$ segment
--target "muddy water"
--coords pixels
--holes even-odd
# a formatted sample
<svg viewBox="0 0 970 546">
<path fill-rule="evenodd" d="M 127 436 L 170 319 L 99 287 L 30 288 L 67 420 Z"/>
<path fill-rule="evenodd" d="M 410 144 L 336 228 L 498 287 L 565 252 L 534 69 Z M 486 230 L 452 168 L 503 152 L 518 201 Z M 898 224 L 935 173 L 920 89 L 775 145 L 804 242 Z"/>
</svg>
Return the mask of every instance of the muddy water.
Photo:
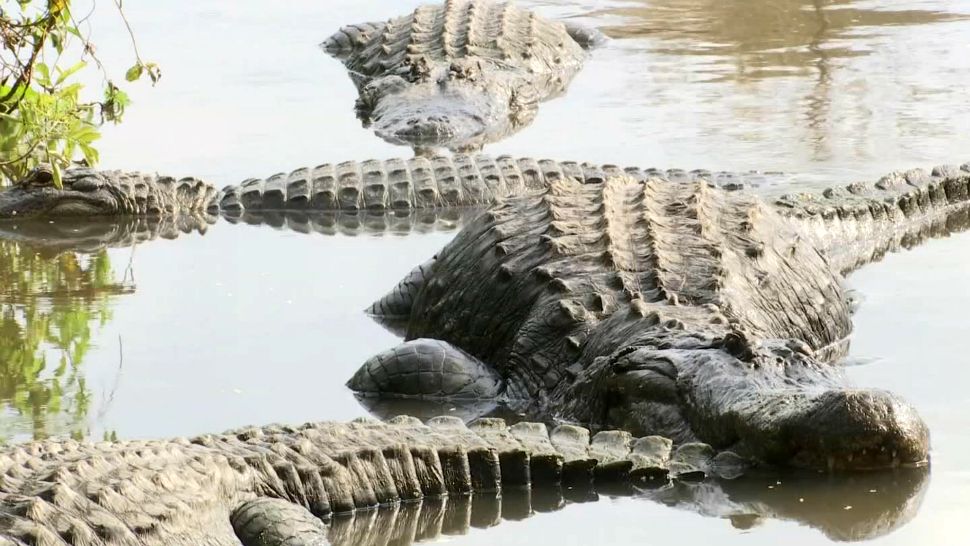
<svg viewBox="0 0 970 546">
<path fill-rule="evenodd" d="M 309 234 L 263 226 L 218 224 L 133 245 L 120 228 L 86 228 L 82 252 L 23 242 L 10 233 L 0 247 L 0 431 L 8 442 L 43 436 L 144 437 L 187 435 L 253 423 L 346 419 L 366 413 L 341 385 L 368 355 L 398 342 L 359 311 L 448 240 L 454 219 L 389 226 L 346 218 L 316 225 Z M 787 171 L 793 187 L 871 178 L 893 169 L 969 160 L 970 6 L 960 0 L 837 1 L 577 0 L 529 3 L 547 14 L 597 25 L 616 39 L 595 55 L 564 97 L 544 105 L 535 123 L 489 151 L 638 165 Z M 605 496 L 595 504 L 576 491 L 562 497 L 485 499 L 422 508 L 426 539 L 444 531 L 455 543 L 626 543 L 811 544 L 872 538 L 879 544 L 963 544 L 970 529 L 969 371 L 966 347 L 970 243 L 958 235 L 891 257 L 854 275 L 849 282 L 861 294 L 850 374 L 858 383 L 898 391 L 917 406 L 933 430 L 933 471 L 846 478 L 771 476 L 671 491 Z M 361 128 L 351 111 L 356 92 L 340 67 L 313 46 L 342 23 L 386 18 L 417 2 L 336 0 L 287 2 L 285 9 L 254 1 L 178 1 L 127 6 L 144 54 L 163 65 L 164 77 L 158 89 L 133 88 L 134 104 L 123 126 L 107 129 L 101 148 L 105 166 L 201 175 L 220 184 L 323 161 L 407 156 Z M 418 518 L 410 509 L 372 514 L 334 527 L 342 541 L 379 543 Z M 90 20 L 107 65 L 125 67 L 124 40 L 110 11 L 101 7 Z M 115 238 L 114 247 L 98 251 L 98 242 Z"/>
</svg>

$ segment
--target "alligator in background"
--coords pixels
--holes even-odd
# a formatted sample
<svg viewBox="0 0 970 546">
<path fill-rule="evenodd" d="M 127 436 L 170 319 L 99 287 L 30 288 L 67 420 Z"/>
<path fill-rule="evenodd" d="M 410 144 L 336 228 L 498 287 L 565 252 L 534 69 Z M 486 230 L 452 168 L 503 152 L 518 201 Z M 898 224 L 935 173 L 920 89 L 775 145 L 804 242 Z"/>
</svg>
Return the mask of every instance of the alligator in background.
<svg viewBox="0 0 970 546">
<path fill-rule="evenodd" d="M 929 431 L 915 409 L 890 392 L 851 388 L 837 363 L 847 353 L 852 311 L 843 283 L 843 275 L 899 247 L 967 228 L 969 165 L 890 174 L 874 184 L 854 184 L 813 195 L 786 196 L 768 204 L 749 192 L 714 188 L 703 181 L 640 180 L 623 175 L 592 183 L 556 179 L 543 194 L 505 201 L 468 225 L 428 263 L 421 265 L 368 311 L 387 320 L 403 320 L 408 341 L 367 361 L 347 385 L 363 396 L 504 401 L 530 416 L 666 436 L 680 442 L 699 440 L 767 463 L 827 469 L 858 469 L 923 463 L 928 457 Z"/>
<path fill-rule="evenodd" d="M 447 0 L 443 5 L 421 6 L 410 14 L 380 23 L 353 24 L 342 28 L 320 46 L 344 63 L 359 93 L 355 111 L 366 127 L 372 127 L 377 135 L 390 143 L 412 146 L 419 155 L 441 147 L 457 151 L 473 151 L 509 135 L 532 122 L 542 101 L 562 95 L 586 58 L 586 49 L 606 39 L 597 31 L 547 20 L 534 13 L 507 3 L 495 3 L 484 0 Z"/>
<path fill-rule="evenodd" d="M 835 538 L 871 538 L 891 531 L 914 516 L 925 487 L 927 468 L 901 469 L 890 475 L 835 477 L 823 490 L 860 499 L 858 512 L 824 510 L 804 488 L 769 489 L 760 477 L 734 479 L 743 468 L 735 457 L 714 454 L 709 445 L 685 444 L 673 449 L 670 441 L 659 437 L 634 439 L 629 433 L 613 431 L 592 435 L 585 429 L 564 424 L 549 432 L 544 425 L 484 419 L 467 426 L 454 417 L 437 417 L 426 424 L 408 416 L 385 421 L 361 420 L 349 423 L 312 423 L 295 427 L 273 425 L 187 439 L 86 443 L 67 439 L 34 442 L 3 448 L 0 459 L 0 545 L 183 545 L 306 546 L 327 544 L 328 536 L 337 544 L 360 544 L 354 540 L 373 539 L 385 544 L 389 535 L 407 543 L 473 525 L 493 525 L 499 517 L 521 520 L 535 510 L 557 509 L 565 502 L 595 501 L 597 493 L 634 495 L 718 517 L 730 517 L 734 525 L 750 526 L 762 517 L 802 520 Z M 881 502 L 861 501 L 872 487 L 879 487 Z M 396 517 L 374 520 L 391 512 Z"/>
</svg>

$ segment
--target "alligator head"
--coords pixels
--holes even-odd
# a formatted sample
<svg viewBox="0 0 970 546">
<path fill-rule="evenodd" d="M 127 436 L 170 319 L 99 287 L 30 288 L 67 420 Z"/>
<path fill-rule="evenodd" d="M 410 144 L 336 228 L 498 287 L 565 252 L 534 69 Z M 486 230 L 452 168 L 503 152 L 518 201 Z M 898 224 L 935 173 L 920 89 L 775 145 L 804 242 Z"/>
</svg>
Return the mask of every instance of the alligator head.
<svg viewBox="0 0 970 546">
<path fill-rule="evenodd" d="M 698 438 L 720 449 L 727 449 L 772 464 L 834 470 L 884 468 L 920 464 L 928 460 L 929 430 L 913 407 L 894 394 L 879 390 L 851 389 L 838 367 L 816 360 L 810 349 L 797 343 L 767 343 L 738 351 L 736 342 L 710 342 L 691 337 L 662 346 L 630 346 L 598 359 L 572 386 L 566 414 L 601 421 L 603 426 L 617 427 L 636 432 L 665 433 L 676 439 Z"/>
<path fill-rule="evenodd" d="M 460 59 L 447 64 L 422 62 L 423 56 L 408 64 L 405 73 L 388 75 L 372 80 L 362 88 L 356 107 L 358 117 L 380 137 L 393 144 L 410 146 L 418 150 L 448 148 L 457 151 L 478 151 L 484 144 L 503 138 L 531 120 L 537 111 L 537 101 L 525 100 L 526 93 L 516 84 L 514 76 L 491 70 L 486 78 L 480 61 Z"/>
<path fill-rule="evenodd" d="M 218 193 L 210 184 L 196 178 L 188 177 L 177 180 L 171 177 L 137 172 L 105 171 L 76 167 L 62 172 L 62 188 L 55 187 L 53 170 L 48 166 L 40 166 L 11 188 L 0 193 L 0 220 L 11 219 L 114 216 L 164 216 L 173 217 L 183 214 L 203 214 Z"/>
<path fill-rule="evenodd" d="M 64 175 L 62 188 L 55 187 L 53 169 L 49 166 L 43 165 L 34 169 L 23 179 L 7 190 L 0 192 L 0 219 L 43 217 L 88 216 L 108 215 L 118 212 L 120 204 L 117 193 L 104 178 L 94 171 L 86 169 L 73 169 Z"/>
</svg>

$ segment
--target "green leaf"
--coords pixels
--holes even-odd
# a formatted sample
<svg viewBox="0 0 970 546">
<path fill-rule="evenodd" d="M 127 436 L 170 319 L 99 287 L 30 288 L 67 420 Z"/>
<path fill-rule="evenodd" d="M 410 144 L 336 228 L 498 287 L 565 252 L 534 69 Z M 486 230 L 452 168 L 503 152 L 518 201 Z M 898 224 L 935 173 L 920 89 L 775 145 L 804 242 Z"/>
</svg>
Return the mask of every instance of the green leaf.
<svg viewBox="0 0 970 546">
<path fill-rule="evenodd" d="M 41 62 L 34 64 L 35 78 L 40 85 L 47 87 L 51 87 L 50 74 L 49 69 L 47 65 Z"/>
<path fill-rule="evenodd" d="M 63 183 L 61 175 L 60 167 L 56 163 L 52 163 L 53 178 L 54 186 L 59 189 L 63 189 Z"/>
<path fill-rule="evenodd" d="M 94 148 L 87 144 L 81 143 L 80 142 L 79 147 L 85 159 L 89 165 L 93 166 L 97 164 L 99 160 L 99 152 Z"/>
<path fill-rule="evenodd" d="M 62 84 L 66 79 L 75 73 L 87 66 L 87 63 L 84 61 L 80 61 L 66 70 L 59 70 L 59 74 L 55 84 L 58 85 Z"/>
<path fill-rule="evenodd" d="M 128 69 L 125 75 L 126 81 L 133 82 L 139 79 L 143 73 L 144 69 L 144 65 L 137 63 Z"/>
</svg>

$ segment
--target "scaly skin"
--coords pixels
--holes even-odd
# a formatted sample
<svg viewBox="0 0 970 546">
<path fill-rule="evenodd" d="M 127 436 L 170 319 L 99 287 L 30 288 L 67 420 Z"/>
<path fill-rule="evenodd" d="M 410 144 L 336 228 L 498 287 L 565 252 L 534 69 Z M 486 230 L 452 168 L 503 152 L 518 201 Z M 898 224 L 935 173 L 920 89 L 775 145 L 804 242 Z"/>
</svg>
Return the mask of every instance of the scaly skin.
<svg viewBox="0 0 970 546">
<path fill-rule="evenodd" d="M 970 162 L 961 166 L 943 165 L 928 171 L 918 169 L 893 173 L 872 184 L 851 184 L 843 188 L 833 188 L 817 194 L 806 193 L 782 196 L 776 203 L 778 211 L 825 253 L 833 268 L 845 274 L 879 259 L 888 252 L 917 245 L 928 238 L 964 230 L 966 223 L 966 210 L 962 205 L 969 199 L 965 182 L 970 173 Z"/>
<path fill-rule="evenodd" d="M 529 195 L 545 190 L 552 181 L 572 178 L 587 183 L 604 181 L 607 177 L 624 174 L 643 180 L 653 176 L 661 176 L 673 181 L 706 180 L 715 185 L 728 188 L 755 186 L 777 181 L 778 174 L 716 172 L 694 170 L 623 167 L 524 157 L 455 154 L 454 156 L 417 157 L 409 159 L 350 161 L 294 170 L 290 173 L 279 173 L 264 179 L 249 179 L 235 186 L 225 187 L 217 198 L 218 209 L 228 215 L 237 215 L 246 211 L 285 210 L 333 211 L 434 209 L 490 205 L 510 197 Z"/>
<path fill-rule="evenodd" d="M 533 416 L 671 437 L 678 441 L 700 440 L 772 464 L 834 469 L 872 468 L 921 463 L 927 459 L 930 434 L 915 410 L 894 394 L 850 387 L 836 363 L 846 352 L 852 322 L 841 273 L 880 257 L 884 252 L 967 225 L 969 170 L 938 168 L 935 175 L 910 173 L 908 184 L 895 174 L 871 186 L 853 185 L 850 198 L 835 189 L 816 197 L 785 197 L 770 205 L 747 192 L 718 190 L 705 183 L 618 177 L 596 184 L 554 181 L 543 195 L 506 201 L 467 226 L 431 262 L 422 265 L 369 311 L 404 319 L 408 342 L 369 360 L 348 384 L 362 395 L 444 399 L 503 400 Z"/>
<path fill-rule="evenodd" d="M 0 220 L 36 217 L 146 216 L 175 216 L 179 214 L 203 213 L 217 193 L 213 187 L 195 178 L 176 179 L 159 175 L 116 171 L 97 171 L 86 168 L 70 168 L 62 174 L 63 190 L 54 187 L 50 168 L 42 167 L 31 172 L 29 176 L 12 187 L 0 192 Z"/>
<path fill-rule="evenodd" d="M 402 417 L 386 422 L 366 420 L 343 424 L 326 422 L 295 427 L 269 426 L 195 438 L 90 444 L 67 440 L 50 440 L 9 447 L 0 452 L 0 544 L 77 544 L 162 546 L 207 544 L 282 545 L 325 544 L 326 529 L 318 518 L 427 497 L 499 491 L 504 487 L 532 487 L 537 493 L 560 484 L 588 488 L 608 484 L 638 483 L 656 487 L 678 479 L 700 480 L 709 472 L 730 471 L 734 476 L 744 465 L 735 457 L 714 456 L 709 446 L 689 444 L 672 451 L 670 441 L 656 436 L 635 440 L 629 433 L 612 431 L 591 436 L 586 429 L 561 425 L 549 433 L 542 424 L 520 423 L 508 428 L 502 420 L 486 419 L 467 427 L 455 417 L 432 418 L 427 426 L 413 418 Z"/>
<path fill-rule="evenodd" d="M 580 70 L 586 55 L 584 49 L 603 40 L 598 32 L 550 21 L 508 3 L 495 3 L 484 0 L 447 0 L 443 5 L 419 7 L 410 14 L 381 23 L 366 23 L 346 26 L 320 45 L 329 53 L 343 62 L 359 91 L 357 114 L 367 127 L 372 125 L 377 135 L 391 143 L 413 146 L 419 153 L 443 146 L 458 151 L 478 150 L 486 143 L 500 140 L 532 122 L 541 102 L 564 93 L 574 75 Z"/>
<path fill-rule="evenodd" d="M 84 443 L 68 440 L 49 440 L 8 447 L 0 452 L 0 545 L 238 545 L 251 546 L 278 545 L 361 544 L 375 538 L 397 537 L 404 544 L 462 530 L 467 526 L 528 517 L 534 509 L 550 512 L 568 503 L 595 500 L 598 493 L 636 496 L 749 525 L 761 518 L 792 519 L 815 527 L 836 540 L 861 540 L 886 534 L 913 518 L 925 488 L 927 468 L 898 470 L 890 476 L 877 473 L 830 478 L 823 486 L 811 475 L 737 477 L 744 463 L 723 454 L 713 458 L 710 446 L 689 443 L 672 450 L 670 442 L 658 437 L 635 440 L 626 432 L 602 432 L 591 438 L 587 430 L 563 425 L 548 433 L 543 425 L 523 423 L 508 427 L 501 420 L 485 419 L 466 426 L 453 417 L 433 418 L 425 425 L 413 418 L 398 417 L 383 423 L 367 419 L 346 423 L 321 422 L 294 427 L 273 425 L 187 439 Z M 834 510 L 825 510 L 813 501 L 835 496 L 843 500 Z M 773 490 L 765 486 L 783 478 L 788 486 Z M 871 503 L 872 488 L 879 488 L 881 502 Z M 850 515 L 840 508 L 846 503 L 857 506 Z"/>
<path fill-rule="evenodd" d="M 182 213 L 220 215 L 229 219 L 266 218 L 271 224 L 278 212 L 320 213 L 397 212 L 437 210 L 486 206 L 510 197 L 534 194 L 544 190 L 551 181 L 572 178 L 586 182 L 599 182 L 608 177 L 625 173 L 638 179 L 661 176 L 673 181 L 706 180 L 717 186 L 732 188 L 779 182 L 777 174 L 646 169 L 540 159 L 458 154 L 450 157 L 352 161 L 297 169 L 289 173 L 279 173 L 263 179 L 249 179 L 215 193 L 209 185 L 194 178 L 185 178 L 175 182 L 170 177 L 85 169 L 70 169 L 64 175 L 65 190 L 54 189 L 51 176 L 37 182 L 39 170 L 13 188 L 0 192 L 0 220 L 34 217 L 97 216 L 169 216 Z M 347 216 L 346 225 L 353 224 L 352 216 Z"/>
</svg>

